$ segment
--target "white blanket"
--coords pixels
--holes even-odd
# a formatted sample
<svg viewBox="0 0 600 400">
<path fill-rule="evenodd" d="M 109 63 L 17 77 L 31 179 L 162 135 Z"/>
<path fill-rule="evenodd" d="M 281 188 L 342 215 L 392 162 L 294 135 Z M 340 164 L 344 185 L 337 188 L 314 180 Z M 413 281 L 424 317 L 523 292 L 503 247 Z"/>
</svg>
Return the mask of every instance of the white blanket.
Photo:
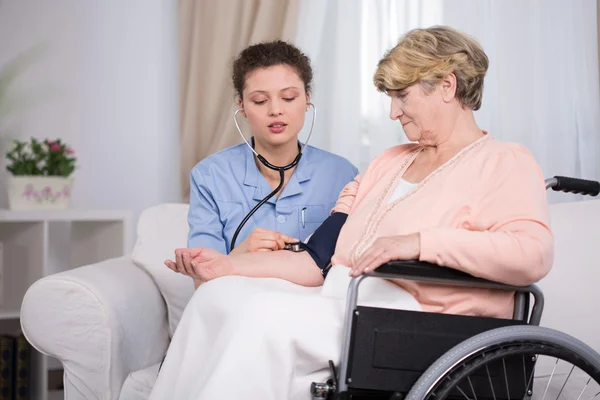
<svg viewBox="0 0 600 400">
<path fill-rule="evenodd" d="M 347 266 L 333 266 L 323 287 L 307 288 L 274 278 L 223 277 L 201 285 L 186 308 L 174 336 L 150 399 L 207 400 L 222 399 L 305 400 L 310 399 L 310 382 L 323 382 L 329 377 L 328 360 L 339 363 L 346 291 L 350 280 Z M 398 309 L 421 310 L 420 305 L 411 295 L 393 283 L 380 279 L 368 278 L 360 285 L 359 304 Z"/>
</svg>

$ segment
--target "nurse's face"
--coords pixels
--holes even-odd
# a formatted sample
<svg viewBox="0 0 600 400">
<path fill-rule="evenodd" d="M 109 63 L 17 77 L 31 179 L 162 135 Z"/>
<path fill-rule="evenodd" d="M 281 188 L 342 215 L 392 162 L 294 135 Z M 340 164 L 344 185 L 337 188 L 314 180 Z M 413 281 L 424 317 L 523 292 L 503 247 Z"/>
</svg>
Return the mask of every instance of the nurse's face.
<svg viewBox="0 0 600 400">
<path fill-rule="evenodd" d="M 295 70 L 287 65 L 278 65 L 254 70 L 246 75 L 245 84 L 239 106 L 244 108 L 244 112 L 256 141 L 272 146 L 278 146 L 298 140 L 298 134 L 303 127 L 310 97 L 306 92 L 304 83 Z"/>
</svg>

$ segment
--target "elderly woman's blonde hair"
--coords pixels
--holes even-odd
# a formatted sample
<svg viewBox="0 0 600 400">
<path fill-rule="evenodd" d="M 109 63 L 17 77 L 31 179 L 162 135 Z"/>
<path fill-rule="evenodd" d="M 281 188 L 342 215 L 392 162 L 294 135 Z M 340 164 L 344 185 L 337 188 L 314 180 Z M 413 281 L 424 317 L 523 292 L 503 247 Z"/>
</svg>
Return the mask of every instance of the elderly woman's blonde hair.
<svg viewBox="0 0 600 400">
<path fill-rule="evenodd" d="M 400 90 L 419 82 L 425 90 L 430 92 L 442 78 L 452 73 L 456 76 L 456 96 L 462 106 L 477 110 L 481 107 L 484 78 L 488 68 L 489 60 L 479 43 L 474 39 L 467 35 L 445 26 L 435 26 L 424 29 L 415 29 L 408 32 L 400 39 L 399 43 L 380 60 L 374 78 L 374 83 L 379 91 Z"/>
</svg>

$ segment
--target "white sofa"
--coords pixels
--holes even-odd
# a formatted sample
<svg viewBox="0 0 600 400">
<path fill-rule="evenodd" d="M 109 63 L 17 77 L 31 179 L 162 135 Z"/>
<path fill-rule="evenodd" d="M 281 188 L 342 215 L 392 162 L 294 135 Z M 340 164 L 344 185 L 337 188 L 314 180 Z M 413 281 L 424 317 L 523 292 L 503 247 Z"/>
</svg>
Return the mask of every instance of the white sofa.
<svg viewBox="0 0 600 400">
<path fill-rule="evenodd" d="M 80 399 L 147 399 L 170 338 L 193 291 L 192 281 L 171 271 L 163 265 L 163 260 L 172 256 L 174 248 L 185 246 L 187 231 L 187 204 L 165 204 L 144 210 L 139 220 L 136 245 L 131 256 L 114 259 L 45 277 L 30 287 L 25 296 L 21 312 L 21 324 L 27 339 L 41 352 L 60 359 L 64 366 L 65 399 L 69 400 Z M 573 335 L 600 351 L 600 313 L 596 310 L 600 300 L 600 271 L 596 249 L 600 235 L 600 199 L 551 205 L 552 224 L 555 235 L 555 262 L 553 270 L 540 284 L 545 293 L 546 303 L 542 324 Z"/>
</svg>

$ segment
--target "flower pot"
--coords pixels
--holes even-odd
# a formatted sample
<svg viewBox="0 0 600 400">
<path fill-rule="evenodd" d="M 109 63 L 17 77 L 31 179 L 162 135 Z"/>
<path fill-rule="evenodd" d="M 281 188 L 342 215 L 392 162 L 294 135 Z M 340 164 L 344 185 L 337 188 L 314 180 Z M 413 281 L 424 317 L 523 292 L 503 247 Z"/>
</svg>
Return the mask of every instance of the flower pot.
<svg viewBox="0 0 600 400">
<path fill-rule="evenodd" d="M 8 186 L 9 208 L 12 210 L 60 210 L 68 208 L 70 198 L 74 180 L 73 177 L 45 176 L 16 176 L 8 175 Z"/>
</svg>

